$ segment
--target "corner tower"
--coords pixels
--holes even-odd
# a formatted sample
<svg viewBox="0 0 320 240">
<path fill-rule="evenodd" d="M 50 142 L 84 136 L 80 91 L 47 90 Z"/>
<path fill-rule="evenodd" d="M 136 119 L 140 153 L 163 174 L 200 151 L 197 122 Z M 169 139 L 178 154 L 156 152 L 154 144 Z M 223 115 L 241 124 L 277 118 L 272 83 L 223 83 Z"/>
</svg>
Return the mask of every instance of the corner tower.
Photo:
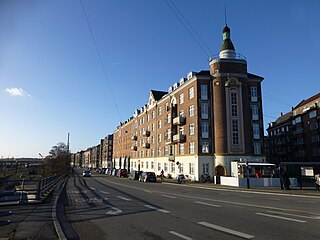
<svg viewBox="0 0 320 240">
<path fill-rule="evenodd" d="M 264 161 L 263 150 L 263 127 L 262 110 L 261 87 L 262 77 L 251 74 L 247 72 L 247 62 L 245 57 L 237 53 L 231 39 L 230 28 L 226 25 L 223 30 L 223 40 L 219 55 L 210 60 L 210 73 L 213 78 L 213 114 L 214 140 L 215 170 L 215 175 L 231 175 L 230 162 L 243 160 L 254 161 Z"/>
</svg>

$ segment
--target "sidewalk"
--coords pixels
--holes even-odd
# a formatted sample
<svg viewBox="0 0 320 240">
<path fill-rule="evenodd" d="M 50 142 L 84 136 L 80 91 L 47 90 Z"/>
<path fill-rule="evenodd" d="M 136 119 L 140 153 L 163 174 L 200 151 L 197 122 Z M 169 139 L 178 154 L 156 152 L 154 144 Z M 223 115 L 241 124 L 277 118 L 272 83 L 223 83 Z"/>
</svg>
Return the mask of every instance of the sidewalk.
<svg viewBox="0 0 320 240">
<path fill-rule="evenodd" d="M 216 184 L 210 183 L 188 182 L 185 183 L 180 185 L 186 185 L 190 187 L 192 187 L 210 189 L 230 191 L 249 192 L 273 193 L 275 194 L 296 195 L 303 195 L 312 197 L 312 196 L 320 198 L 320 192 L 318 189 L 317 191 L 315 187 L 303 187 L 301 190 L 300 187 L 292 187 L 288 190 L 280 189 L 280 187 L 252 187 L 249 189 L 243 187 L 239 187 L 227 186 Z M 163 182 L 161 183 L 168 184 L 179 184 L 176 179 L 171 179 L 165 178 Z"/>
</svg>

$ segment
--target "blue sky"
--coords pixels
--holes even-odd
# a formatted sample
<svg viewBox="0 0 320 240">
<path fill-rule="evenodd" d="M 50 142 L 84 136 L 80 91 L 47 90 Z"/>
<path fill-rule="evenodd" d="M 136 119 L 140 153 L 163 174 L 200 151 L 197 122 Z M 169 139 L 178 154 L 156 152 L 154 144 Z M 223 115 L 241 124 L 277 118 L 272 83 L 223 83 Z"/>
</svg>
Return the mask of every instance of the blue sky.
<svg viewBox="0 0 320 240">
<path fill-rule="evenodd" d="M 84 5 L 106 74 L 102 67 L 79 0 L 57 0 L 53 1 L 33 0 L 24 1 L 12 0 L 0 0 L 0 157 L 38 157 L 38 152 L 45 156 L 56 143 L 67 141 L 67 133 L 71 134 L 70 143 L 71 150 L 75 152 L 98 144 L 101 138 L 114 131 L 119 122 L 128 119 L 136 108 L 143 106 L 147 101 L 150 89 L 167 91 L 168 87 L 191 71 L 207 70 L 209 66 L 208 57 L 219 53 L 222 41 L 222 30 L 225 24 L 224 15 L 225 1 L 201 0 L 81 0 Z M 262 85 L 264 118 L 265 126 L 279 116 L 281 112 L 287 112 L 301 101 L 319 92 L 320 22 L 320 0 L 287 0 L 283 1 L 269 0 L 262 1 L 246 0 L 242 1 L 231 0 L 227 2 L 227 21 L 231 31 L 231 37 L 237 52 L 246 56 L 249 72 L 265 77 Z M 183 16 L 180 15 L 181 23 L 172 2 Z M 196 32 L 192 38 L 190 25 Z M 187 31 L 184 25 L 190 27 Z"/>
</svg>

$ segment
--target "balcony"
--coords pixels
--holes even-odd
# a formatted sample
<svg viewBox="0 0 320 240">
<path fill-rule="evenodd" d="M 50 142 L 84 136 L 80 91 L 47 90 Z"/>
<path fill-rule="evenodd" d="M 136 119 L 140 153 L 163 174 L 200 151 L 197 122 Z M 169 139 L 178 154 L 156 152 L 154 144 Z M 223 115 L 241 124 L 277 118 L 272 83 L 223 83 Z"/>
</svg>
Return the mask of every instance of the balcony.
<svg viewBox="0 0 320 240">
<path fill-rule="evenodd" d="M 150 131 L 146 130 L 147 131 L 143 131 L 142 134 L 144 137 L 149 137 L 150 135 Z"/>
<path fill-rule="evenodd" d="M 143 142 L 142 147 L 145 148 L 149 149 L 150 147 L 150 143 L 144 143 Z"/>
<path fill-rule="evenodd" d="M 184 134 L 177 134 L 173 136 L 173 142 L 180 142 L 178 143 L 182 142 L 185 142 L 186 140 L 186 135 Z"/>
<path fill-rule="evenodd" d="M 137 136 L 135 135 L 131 137 L 131 140 L 137 141 Z"/>
<path fill-rule="evenodd" d="M 168 160 L 171 161 L 175 161 L 175 156 L 173 155 L 169 155 Z"/>
<path fill-rule="evenodd" d="M 182 116 L 177 116 L 179 117 L 175 117 L 173 120 L 173 124 L 176 125 L 184 125 L 186 122 L 186 117 Z"/>
<path fill-rule="evenodd" d="M 131 146 L 131 150 L 137 151 L 137 146 Z"/>
</svg>

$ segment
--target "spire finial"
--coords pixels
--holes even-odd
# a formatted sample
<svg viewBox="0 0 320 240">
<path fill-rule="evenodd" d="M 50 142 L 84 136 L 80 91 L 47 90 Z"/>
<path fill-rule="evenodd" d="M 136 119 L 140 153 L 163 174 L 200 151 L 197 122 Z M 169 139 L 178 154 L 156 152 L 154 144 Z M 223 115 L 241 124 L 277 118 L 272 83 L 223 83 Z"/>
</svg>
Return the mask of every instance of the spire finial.
<svg viewBox="0 0 320 240">
<path fill-rule="evenodd" d="M 227 1 L 225 0 L 225 10 L 224 8 L 225 12 L 225 24 L 227 27 Z"/>
</svg>

